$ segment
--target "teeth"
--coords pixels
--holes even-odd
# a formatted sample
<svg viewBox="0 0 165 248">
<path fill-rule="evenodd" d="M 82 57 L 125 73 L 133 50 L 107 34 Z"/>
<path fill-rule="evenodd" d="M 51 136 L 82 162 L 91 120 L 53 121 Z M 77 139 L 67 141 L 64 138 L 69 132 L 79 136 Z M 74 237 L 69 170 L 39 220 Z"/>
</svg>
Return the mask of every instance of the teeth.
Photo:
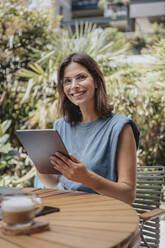
<svg viewBox="0 0 165 248">
<path fill-rule="evenodd" d="M 78 96 L 82 95 L 84 92 L 80 92 L 82 93 L 76 93 L 72 95 L 76 97 L 77 96 Z"/>
</svg>

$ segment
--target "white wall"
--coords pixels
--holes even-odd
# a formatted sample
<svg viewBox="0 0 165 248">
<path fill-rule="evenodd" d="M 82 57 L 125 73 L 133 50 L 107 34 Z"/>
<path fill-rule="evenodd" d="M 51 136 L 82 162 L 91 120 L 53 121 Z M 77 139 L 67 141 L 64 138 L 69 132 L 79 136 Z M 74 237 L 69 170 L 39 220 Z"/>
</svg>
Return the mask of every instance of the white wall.
<svg viewBox="0 0 165 248">
<path fill-rule="evenodd" d="M 159 1 L 161 2 L 141 3 L 137 3 L 133 4 L 133 2 L 130 6 L 130 17 L 132 18 L 139 17 L 143 17 L 160 16 L 165 15 L 165 2 Z"/>
</svg>

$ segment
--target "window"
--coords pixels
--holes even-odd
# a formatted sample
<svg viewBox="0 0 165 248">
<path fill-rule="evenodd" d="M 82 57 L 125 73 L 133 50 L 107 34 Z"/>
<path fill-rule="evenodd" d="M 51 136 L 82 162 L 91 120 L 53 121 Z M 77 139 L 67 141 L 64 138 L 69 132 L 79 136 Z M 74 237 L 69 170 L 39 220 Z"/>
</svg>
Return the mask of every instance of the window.
<svg viewBox="0 0 165 248">
<path fill-rule="evenodd" d="M 60 6 L 59 9 L 59 15 L 63 15 L 63 6 Z"/>
</svg>

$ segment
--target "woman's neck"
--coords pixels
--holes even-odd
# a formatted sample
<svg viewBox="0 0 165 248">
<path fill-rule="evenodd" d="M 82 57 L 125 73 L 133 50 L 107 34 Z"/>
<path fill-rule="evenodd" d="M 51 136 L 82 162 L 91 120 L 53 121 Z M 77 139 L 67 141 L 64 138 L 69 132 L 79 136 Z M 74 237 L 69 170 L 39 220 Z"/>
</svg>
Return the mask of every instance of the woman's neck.
<svg viewBox="0 0 165 248">
<path fill-rule="evenodd" d="M 89 105 L 88 107 L 84 108 L 82 108 L 80 109 L 82 114 L 82 122 L 90 122 L 95 120 L 99 118 L 98 114 L 96 113 L 95 109 L 91 108 L 90 107 Z"/>
</svg>

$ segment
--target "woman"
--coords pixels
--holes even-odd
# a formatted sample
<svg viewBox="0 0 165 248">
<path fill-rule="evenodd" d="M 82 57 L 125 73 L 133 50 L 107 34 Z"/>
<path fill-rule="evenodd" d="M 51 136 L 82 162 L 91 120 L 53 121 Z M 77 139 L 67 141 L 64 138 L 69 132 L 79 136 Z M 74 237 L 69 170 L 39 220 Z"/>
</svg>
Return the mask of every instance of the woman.
<svg viewBox="0 0 165 248">
<path fill-rule="evenodd" d="M 121 115 L 112 113 L 112 109 L 107 100 L 105 84 L 103 75 L 95 61 L 89 55 L 82 53 L 73 53 L 66 57 L 61 63 L 58 70 L 59 111 L 63 117 L 55 121 L 54 127 L 59 133 L 70 155 L 70 159 L 57 152 L 55 156 L 51 156 L 50 160 L 53 167 L 61 172 L 61 176 L 53 175 L 47 175 L 38 173 L 40 180 L 48 187 L 55 187 L 59 181 L 65 189 L 99 193 L 108 196 L 116 198 L 131 204 L 134 200 L 135 196 L 136 176 L 136 150 L 139 140 L 139 132 L 134 122 L 130 119 Z"/>
</svg>

